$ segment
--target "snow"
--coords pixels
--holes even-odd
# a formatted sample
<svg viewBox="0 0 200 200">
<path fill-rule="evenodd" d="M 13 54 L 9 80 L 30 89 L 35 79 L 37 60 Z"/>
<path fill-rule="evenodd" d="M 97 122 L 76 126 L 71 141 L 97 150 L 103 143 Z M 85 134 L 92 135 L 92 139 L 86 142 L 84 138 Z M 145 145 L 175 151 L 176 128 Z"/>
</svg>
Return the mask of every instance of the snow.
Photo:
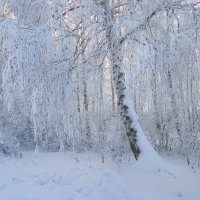
<svg viewBox="0 0 200 200">
<path fill-rule="evenodd" d="M 128 92 L 123 92 L 125 93 L 125 97 L 124 101 L 125 105 L 127 105 L 129 109 L 129 115 L 133 121 L 132 126 L 137 132 L 137 138 L 139 146 L 141 153 L 139 156 L 139 159 L 141 163 L 145 166 L 147 162 L 148 163 L 148 167 L 150 167 L 149 165 L 154 168 L 160 166 L 167 165 L 165 162 L 157 153 L 147 139 L 142 129 L 138 120 L 138 117 L 135 111 L 133 106 L 130 102 L 131 97 L 130 99 Z M 127 86 L 126 87 L 127 89 Z"/>
<path fill-rule="evenodd" d="M 121 164 L 113 162 L 111 158 L 106 156 L 104 165 L 101 162 L 101 155 L 92 153 L 86 154 L 74 154 L 69 152 L 64 154 L 56 153 L 42 153 L 35 155 L 31 152 L 25 152 L 23 159 L 12 159 L 0 158 L 0 199 L 3 200 L 103 200 L 180 200 L 200 200 L 200 171 L 193 170 L 187 166 L 185 162 L 176 158 L 171 158 L 165 163 L 170 163 L 160 168 L 148 167 L 149 164 L 142 161 L 136 162 L 133 160 Z M 171 166 L 170 171 L 168 166 Z"/>
</svg>

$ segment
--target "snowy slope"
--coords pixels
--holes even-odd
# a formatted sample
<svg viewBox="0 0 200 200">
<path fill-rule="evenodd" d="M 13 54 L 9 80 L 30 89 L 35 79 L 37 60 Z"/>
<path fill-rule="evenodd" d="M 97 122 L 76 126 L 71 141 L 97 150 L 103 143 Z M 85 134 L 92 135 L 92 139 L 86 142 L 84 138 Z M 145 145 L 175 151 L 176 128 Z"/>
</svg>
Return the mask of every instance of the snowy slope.
<svg viewBox="0 0 200 200">
<path fill-rule="evenodd" d="M 23 159 L 10 159 L 0 158 L 0 200 L 103 200 L 180 200 L 200 200 L 200 172 L 192 170 L 182 163 L 174 164 L 172 169 L 166 166 L 160 168 L 148 167 L 148 163 L 140 162 L 136 163 L 132 162 L 120 165 L 112 162 L 110 158 L 106 158 L 106 162 L 102 165 L 100 156 L 96 154 L 77 154 L 75 160 L 72 153 L 67 153 L 63 155 L 56 153 L 42 153 L 36 156 L 32 153 L 26 153 Z"/>
</svg>

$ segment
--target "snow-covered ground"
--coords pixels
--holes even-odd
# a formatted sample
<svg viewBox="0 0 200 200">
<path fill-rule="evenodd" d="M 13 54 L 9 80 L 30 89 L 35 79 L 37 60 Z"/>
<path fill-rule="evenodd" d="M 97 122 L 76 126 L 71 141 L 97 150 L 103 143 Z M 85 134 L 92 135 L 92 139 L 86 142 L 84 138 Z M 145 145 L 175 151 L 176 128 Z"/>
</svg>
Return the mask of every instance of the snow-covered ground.
<svg viewBox="0 0 200 200">
<path fill-rule="evenodd" d="M 190 169 L 184 162 L 180 162 L 175 159 L 170 159 L 171 167 L 167 165 L 162 167 L 154 167 L 151 163 L 139 162 L 132 162 L 120 164 L 113 163 L 111 158 L 106 158 L 104 164 L 101 163 L 101 157 L 97 154 L 77 154 L 75 160 L 73 153 L 66 153 L 62 155 L 59 153 L 40 153 L 38 156 L 33 153 L 25 153 L 23 159 L 10 159 L 0 158 L 0 200 L 200 200 L 200 171 Z"/>
</svg>

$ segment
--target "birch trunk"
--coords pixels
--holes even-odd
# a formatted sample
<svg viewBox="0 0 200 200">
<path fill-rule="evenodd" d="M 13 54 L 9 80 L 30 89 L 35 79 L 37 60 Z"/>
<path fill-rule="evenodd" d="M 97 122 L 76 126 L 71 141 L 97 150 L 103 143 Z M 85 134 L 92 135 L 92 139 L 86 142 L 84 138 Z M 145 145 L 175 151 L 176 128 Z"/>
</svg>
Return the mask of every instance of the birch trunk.
<svg viewBox="0 0 200 200">
<path fill-rule="evenodd" d="M 138 160 L 141 151 L 138 144 L 137 135 L 137 130 L 134 126 L 134 120 L 132 117 L 129 106 L 126 100 L 127 100 L 126 92 L 125 75 L 122 65 L 122 61 L 120 53 L 120 47 L 121 45 L 119 40 L 116 36 L 115 32 L 114 27 L 113 25 L 108 25 L 114 23 L 113 14 L 110 8 L 109 2 L 105 1 L 104 2 L 103 6 L 105 10 L 105 14 L 104 23 L 108 26 L 107 29 L 106 34 L 107 36 L 107 40 L 110 45 L 110 53 L 112 65 L 112 76 L 114 81 L 114 85 L 116 93 L 117 99 L 118 109 L 120 112 L 121 118 L 125 127 L 130 146 L 136 160 Z"/>
<path fill-rule="evenodd" d="M 130 145 L 132 151 L 134 155 L 136 160 L 138 160 L 141 151 L 140 149 L 137 140 L 137 131 L 135 127 L 134 129 L 134 125 L 133 123 L 134 119 L 132 119 L 129 106 L 126 100 L 127 99 L 126 92 L 125 74 L 120 63 L 120 58 L 118 55 L 117 57 L 116 48 L 114 43 L 112 48 L 111 53 L 113 65 L 113 77 L 116 91 L 117 97 L 118 107 L 120 112 L 121 118 L 124 124 L 126 130 L 126 134 L 128 138 Z M 112 41 L 111 34 L 109 40 Z"/>
</svg>

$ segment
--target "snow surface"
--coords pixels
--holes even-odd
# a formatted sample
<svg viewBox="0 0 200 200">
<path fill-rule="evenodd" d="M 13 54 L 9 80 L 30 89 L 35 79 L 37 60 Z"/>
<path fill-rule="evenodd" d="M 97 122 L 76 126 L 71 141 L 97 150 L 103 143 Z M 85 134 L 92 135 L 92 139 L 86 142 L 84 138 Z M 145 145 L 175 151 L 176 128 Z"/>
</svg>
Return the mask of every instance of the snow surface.
<svg viewBox="0 0 200 200">
<path fill-rule="evenodd" d="M 121 164 L 114 163 L 111 158 L 106 157 L 103 165 L 99 154 L 76 154 L 74 159 L 74 153 L 67 153 L 63 154 L 57 153 L 41 153 L 37 156 L 30 152 L 25 154 L 22 159 L 12 159 L 0 158 L 0 200 L 103 200 L 189 200 L 200 200 L 200 170 L 193 170 L 186 166 L 185 162 L 180 161 L 176 158 L 168 160 L 173 163 L 162 167 L 157 168 L 149 163 L 145 163 L 144 160 L 138 162 L 132 161 Z"/>
</svg>

